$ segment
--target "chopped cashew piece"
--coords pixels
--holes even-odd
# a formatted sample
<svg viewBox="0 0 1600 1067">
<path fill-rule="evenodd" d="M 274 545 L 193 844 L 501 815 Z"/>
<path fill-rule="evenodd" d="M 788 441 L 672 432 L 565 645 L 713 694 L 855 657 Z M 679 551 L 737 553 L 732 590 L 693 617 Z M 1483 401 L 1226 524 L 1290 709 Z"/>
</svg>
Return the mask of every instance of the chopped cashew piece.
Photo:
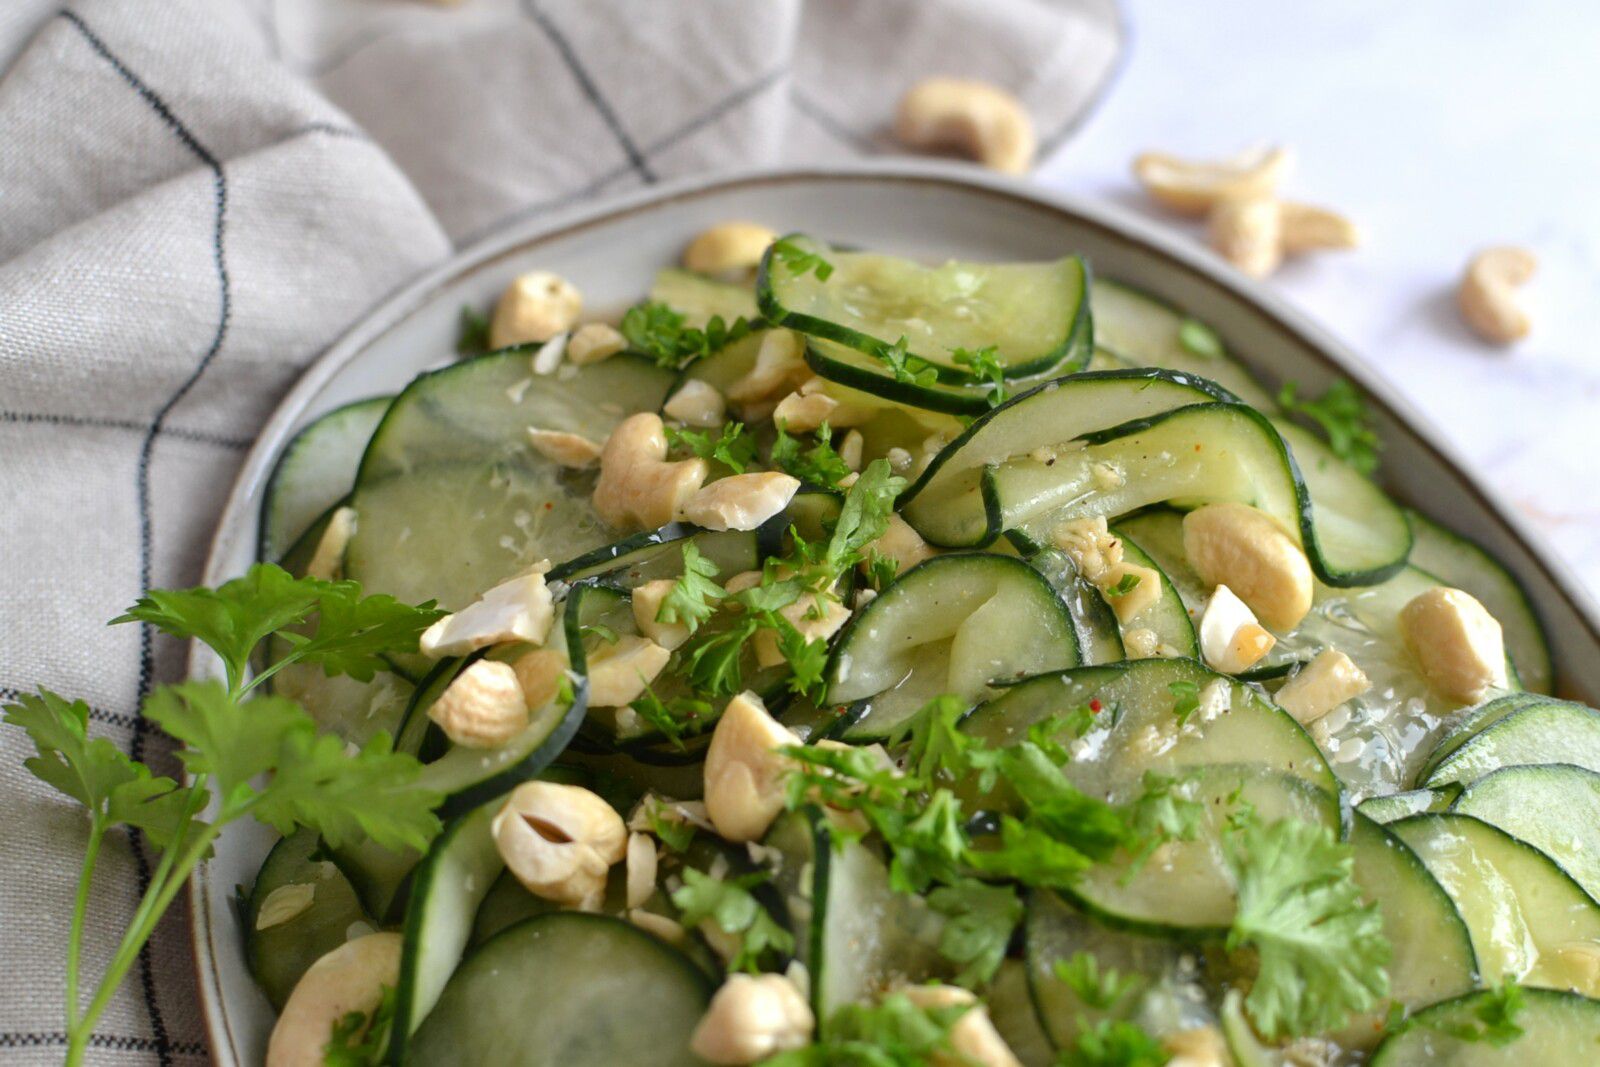
<svg viewBox="0 0 1600 1067">
<path fill-rule="evenodd" d="M 664 578 L 650 581 L 637 586 L 633 591 L 631 605 L 636 627 L 641 634 L 668 650 L 675 650 L 689 638 L 689 629 L 683 622 L 667 623 L 657 621 L 662 604 L 678 583 L 676 579 Z"/>
<path fill-rule="evenodd" d="M 673 945 L 682 945 L 687 939 L 687 933 L 680 923 L 665 916 L 635 908 L 628 912 L 629 921 L 636 926 Z"/>
<path fill-rule="evenodd" d="M 1110 533 L 1104 515 L 1066 521 L 1052 530 L 1052 541 L 1071 558 L 1080 575 L 1092 582 L 1097 582 L 1113 568 L 1122 563 L 1123 547 L 1119 538 Z"/>
<path fill-rule="evenodd" d="M 1347 701 L 1367 691 L 1371 686 L 1370 680 L 1346 654 L 1336 649 L 1329 648 L 1322 651 L 1279 689 L 1274 698 L 1277 704 L 1303 724 L 1310 724 Z"/>
<path fill-rule="evenodd" d="M 906 521 L 896 514 L 891 513 L 885 533 L 867 546 L 866 560 L 870 562 L 874 556 L 892 559 L 896 565 L 896 576 L 937 554 Z"/>
<path fill-rule="evenodd" d="M 547 635 L 553 619 L 552 598 L 542 575 L 550 568 L 548 561 L 541 561 L 521 574 L 493 587 L 466 608 L 437 620 L 423 634 L 420 640 L 420 652 L 432 658 L 465 655 L 480 648 L 513 641 L 540 644 Z"/>
<path fill-rule="evenodd" d="M 699 233 L 686 248 L 682 257 L 682 266 L 692 272 L 715 276 L 737 275 L 753 270 L 758 266 L 766 250 L 779 236 L 769 228 L 752 222 L 732 221 L 713 226 Z"/>
<path fill-rule="evenodd" d="M 944 1008 L 965 1005 L 971 1005 L 956 1021 L 950 1031 L 951 1052 L 935 1052 L 929 1060 L 931 1067 L 1022 1067 L 1021 1063 L 995 1028 L 985 1006 L 970 992 L 960 987 L 943 985 L 907 986 L 900 991 L 915 1005 L 925 1009 Z"/>
<path fill-rule="evenodd" d="M 398 981 L 403 938 L 399 933 L 375 933 L 346 942 L 316 960 L 298 981 L 283 1008 L 272 1031 L 265 1058 L 265 1067 L 304 1067 L 321 1064 L 334 1026 L 352 1012 L 370 1016 L 379 1006 L 386 988 L 394 988 Z"/>
<path fill-rule="evenodd" d="M 1210 666 L 1222 673 L 1237 674 L 1254 665 L 1276 644 L 1276 638 L 1262 626 L 1246 604 L 1226 584 L 1215 587 L 1203 613 L 1199 629 L 1199 637 L 1203 657 Z"/>
<path fill-rule="evenodd" d="M 530 713 L 547 705 L 558 693 L 561 680 L 567 670 L 568 661 L 564 653 L 552 649 L 533 649 L 522 654 L 511 664 L 521 687 L 526 707 Z"/>
<path fill-rule="evenodd" d="M 1143 659 L 1157 657 L 1159 650 L 1159 637 L 1153 629 L 1140 627 L 1125 632 L 1122 637 L 1127 659 Z"/>
<path fill-rule="evenodd" d="M 452 743 L 469 748 L 496 748 L 518 735 L 529 724 L 529 709 L 516 671 L 510 664 L 482 659 L 471 664 L 453 679 L 445 690 L 429 708 L 427 714 L 442 730 Z"/>
<path fill-rule="evenodd" d="M 785 473 L 773 471 L 736 474 L 713 482 L 700 489 L 682 505 L 682 514 L 689 521 L 710 530 L 719 531 L 735 530 L 746 531 L 754 530 L 785 509 L 800 486 L 799 480 Z"/>
<path fill-rule="evenodd" d="M 626 856 L 626 904 L 631 909 L 641 907 L 655 893 L 658 865 L 658 855 L 653 838 L 644 833 L 631 833 L 628 838 Z"/>
<path fill-rule="evenodd" d="M 1478 600 L 1462 590 L 1438 586 L 1420 594 L 1405 605 L 1400 614 L 1400 628 L 1405 641 L 1432 689 L 1442 697 L 1461 704 L 1475 703 L 1483 699 L 1490 689 L 1507 687 L 1508 677 L 1502 628 Z"/>
<path fill-rule="evenodd" d="M 1214 250 L 1245 274 L 1255 278 L 1263 278 L 1272 273 L 1282 262 L 1284 247 L 1282 228 L 1283 216 L 1279 203 L 1270 197 L 1260 196 L 1249 198 L 1231 198 L 1219 202 L 1211 213 L 1209 224 L 1209 239 Z"/>
<path fill-rule="evenodd" d="M 627 346 L 626 339 L 616 328 L 604 323 L 589 323 L 580 327 L 570 335 L 565 348 L 565 359 L 575 365 L 587 365 L 602 361 L 623 351 Z"/>
<path fill-rule="evenodd" d="M 735 403 L 747 405 L 775 398 L 810 376 L 810 371 L 803 358 L 803 345 L 798 335 L 787 329 L 771 329 L 764 332 L 753 368 L 727 389 L 727 398 Z"/>
<path fill-rule="evenodd" d="M 708 473 L 706 461 L 697 457 L 675 462 L 667 461 L 668 445 L 661 418 L 648 412 L 628 417 L 613 430 L 604 447 L 601 458 L 600 477 L 593 495 L 594 509 L 607 524 L 619 528 L 658 528 L 677 518 L 685 502 L 700 489 Z"/>
<path fill-rule="evenodd" d="M 530 445 L 544 457 L 564 467 L 575 469 L 585 469 L 591 467 L 599 460 L 602 450 L 600 445 L 578 434 L 529 427 L 526 432 Z"/>
<path fill-rule="evenodd" d="M 815 1025 L 813 1013 L 796 986 L 785 975 L 734 973 L 719 987 L 691 1038 L 690 1050 L 707 1063 L 737 1067 L 757 1063 L 780 1053 L 809 1045 Z"/>
<path fill-rule="evenodd" d="M 1032 162 L 1037 143 L 1032 121 L 1022 104 L 1011 93 L 987 82 L 934 76 L 918 82 L 899 100 L 894 129 L 897 138 L 909 148 L 954 150 L 991 169 L 1010 174 L 1026 173 Z"/>
<path fill-rule="evenodd" d="M 1165 1067 L 1229 1067 L 1235 1062 L 1220 1032 L 1215 1026 L 1206 1025 L 1178 1031 L 1165 1037 L 1162 1043 L 1163 1049 L 1171 1055 Z"/>
<path fill-rule="evenodd" d="M 1287 148 L 1275 147 L 1247 152 L 1228 160 L 1215 162 L 1186 160 L 1164 153 L 1145 153 L 1135 158 L 1133 172 L 1149 195 L 1170 209 L 1186 215 L 1204 216 L 1223 200 L 1272 195 L 1292 164 L 1292 155 Z"/>
<path fill-rule="evenodd" d="M 624 707 L 639 698 L 649 684 L 664 669 L 671 655 L 668 650 L 655 642 L 637 635 L 620 635 L 615 643 L 603 643 L 589 655 L 589 706 L 594 707 Z"/>
<path fill-rule="evenodd" d="M 257 912 L 254 929 L 263 930 L 289 922 L 306 912 L 315 901 L 315 883 L 288 883 L 275 888 L 266 896 Z"/>
<path fill-rule="evenodd" d="M 1564 943 L 1555 947 L 1548 957 L 1547 967 L 1560 977 L 1560 985 L 1589 997 L 1600 995 L 1600 945 L 1592 941 L 1577 940 Z"/>
<path fill-rule="evenodd" d="M 1483 339 L 1493 344 L 1508 345 L 1527 336 L 1531 328 L 1531 320 L 1516 300 L 1514 291 L 1532 278 L 1538 263 L 1532 252 L 1515 246 L 1499 246 L 1480 251 L 1469 262 L 1457 292 L 1458 307 L 1466 323 Z"/>
<path fill-rule="evenodd" d="M 494 841 L 511 874 L 534 895 L 585 910 L 597 910 L 603 896 L 609 868 L 625 857 L 627 832 L 619 814 L 597 794 L 578 786 L 535 780 L 521 783 L 508 797 L 490 825 Z"/>
<path fill-rule="evenodd" d="M 704 789 L 707 814 L 721 837 L 736 844 L 761 838 L 785 806 L 783 780 L 790 763 L 779 751 L 782 747 L 801 743 L 795 734 L 771 718 L 757 694 L 747 690 L 730 700 L 715 726 L 704 764 Z"/>
<path fill-rule="evenodd" d="M 1205 505 L 1186 515 L 1183 521 L 1184 552 L 1190 564 L 1208 586 L 1226 584 L 1268 628 L 1282 633 L 1293 629 L 1311 608 L 1314 581 L 1309 563 L 1299 545 L 1268 515 L 1248 505 L 1230 502 Z"/>
<path fill-rule="evenodd" d="M 779 401 L 772 414 L 772 420 L 787 432 L 794 433 L 814 431 L 831 418 L 839 407 L 838 401 L 825 393 L 817 392 L 806 394 L 795 392 L 789 394 Z"/>
<path fill-rule="evenodd" d="M 1106 568 L 1097 580 L 1098 587 L 1122 624 L 1130 623 L 1151 606 L 1159 601 L 1162 595 L 1161 576 L 1155 569 L 1123 561 Z M 1118 592 L 1124 582 L 1129 583 L 1125 591 Z"/>
<path fill-rule="evenodd" d="M 851 471 L 859 471 L 862 465 L 864 446 L 864 437 L 858 430 L 852 429 L 845 434 L 836 450 L 840 458 Z"/>
<path fill-rule="evenodd" d="M 506 289 L 497 303 L 489 331 L 489 345 L 494 349 L 520 344 L 546 341 L 572 327 L 582 311 L 582 294 L 565 278 L 551 272 L 537 271 L 518 276 Z"/>
<path fill-rule="evenodd" d="M 329 581 L 333 580 L 341 573 L 346 549 L 356 530 L 357 513 L 352 507 L 344 506 L 336 509 L 329 518 L 328 522 L 304 571 L 304 576 Z"/>
<path fill-rule="evenodd" d="M 851 615 L 850 609 L 840 601 L 829 597 L 803 597 L 779 610 L 779 614 L 790 622 L 807 641 L 827 640 L 840 630 Z M 758 666 L 765 668 L 776 666 L 784 662 L 785 658 L 779 647 L 777 631 L 764 628 L 755 634 L 754 643 Z"/>
<path fill-rule="evenodd" d="M 759 570 L 741 571 L 730 577 L 724 584 L 724 590 L 730 597 L 760 585 L 764 577 L 763 572 Z"/>
<path fill-rule="evenodd" d="M 709 383 L 698 379 L 693 379 L 684 383 L 663 406 L 663 413 L 672 419 L 687 425 L 707 428 L 721 426 L 726 414 L 726 402 L 721 393 Z"/>
<path fill-rule="evenodd" d="M 1361 232 L 1354 222 L 1331 209 L 1295 202 L 1285 201 L 1280 204 L 1282 245 L 1284 253 L 1292 255 L 1314 250 L 1354 248 L 1361 243 Z"/>
</svg>

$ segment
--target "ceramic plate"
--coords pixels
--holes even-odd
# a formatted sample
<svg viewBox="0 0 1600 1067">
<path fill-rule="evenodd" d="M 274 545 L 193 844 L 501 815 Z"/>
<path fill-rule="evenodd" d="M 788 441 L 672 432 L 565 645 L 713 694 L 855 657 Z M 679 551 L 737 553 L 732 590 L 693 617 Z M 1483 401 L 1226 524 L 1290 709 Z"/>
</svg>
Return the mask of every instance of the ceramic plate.
<svg viewBox="0 0 1600 1067">
<path fill-rule="evenodd" d="M 511 277 L 530 269 L 551 269 L 575 281 L 591 308 L 623 307 L 644 292 L 657 268 L 674 262 L 688 238 L 708 225 L 732 219 L 754 219 L 780 230 L 803 229 L 862 245 L 916 256 L 1008 260 L 1054 258 L 1069 252 L 1083 253 L 1098 273 L 1129 281 L 1200 315 L 1219 331 L 1232 351 L 1272 386 L 1289 378 L 1318 389 L 1339 374 L 1354 379 L 1374 397 L 1384 442 L 1383 482 L 1399 498 L 1482 542 L 1518 576 L 1544 619 L 1563 688 L 1581 693 L 1600 693 L 1600 616 L 1548 552 L 1417 414 L 1327 333 L 1204 251 L 1122 211 L 952 165 L 902 162 L 840 169 L 735 174 L 660 187 L 558 220 L 534 219 L 461 254 L 387 301 L 324 355 L 285 399 L 245 462 L 221 520 L 203 581 L 213 585 L 240 573 L 255 559 L 257 518 L 265 482 L 278 452 L 298 428 L 340 403 L 396 391 L 418 372 L 451 354 L 462 304 L 487 307 Z M 211 863 L 192 881 L 191 904 L 200 989 L 216 1063 L 227 1065 L 260 1063 L 274 1015 L 247 972 L 242 928 L 232 900 L 235 886 L 251 882 L 273 835 L 252 823 L 225 834 Z M 213 666 L 197 655 L 191 669 L 203 675 Z"/>
</svg>

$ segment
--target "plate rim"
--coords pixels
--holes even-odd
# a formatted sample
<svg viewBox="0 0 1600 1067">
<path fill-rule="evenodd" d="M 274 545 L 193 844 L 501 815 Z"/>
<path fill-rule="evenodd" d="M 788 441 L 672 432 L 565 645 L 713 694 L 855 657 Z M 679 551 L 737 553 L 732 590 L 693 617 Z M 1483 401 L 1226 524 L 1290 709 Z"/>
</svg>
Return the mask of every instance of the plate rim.
<svg viewBox="0 0 1600 1067">
<path fill-rule="evenodd" d="M 1369 369 L 1354 348 L 1260 281 L 1247 277 L 1174 230 L 1111 201 L 1052 189 L 1028 179 L 997 175 L 965 164 L 931 160 L 894 159 L 796 167 L 749 167 L 691 176 L 508 223 L 504 231 L 472 243 L 379 301 L 308 365 L 261 428 L 234 481 L 210 539 L 201 582 L 211 586 L 233 575 L 221 573 L 225 555 L 243 528 L 256 529 L 244 510 L 258 483 L 268 476 L 277 452 L 302 411 L 331 378 L 379 338 L 396 327 L 462 277 L 542 243 L 674 204 L 737 189 L 869 180 L 917 186 L 940 186 L 1049 211 L 1096 229 L 1109 238 L 1136 245 L 1225 290 L 1301 342 L 1328 371 L 1351 379 L 1399 426 L 1455 474 L 1480 507 L 1529 556 L 1587 629 L 1589 638 L 1600 645 L 1600 605 L 1529 521 L 1510 507 L 1431 421 L 1390 383 Z M 211 915 L 209 864 L 198 866 L 187 889 L 192 952 L 207 1040 L 214 1064 L 236 1067 L 241 1063 L 228 1018 L 228 1005 L 214 960 L 219 925 Z M 214 668 L 205 648 L 192 644 L 186 662 L 189 677 L 207 677 Z"/>
</svg>

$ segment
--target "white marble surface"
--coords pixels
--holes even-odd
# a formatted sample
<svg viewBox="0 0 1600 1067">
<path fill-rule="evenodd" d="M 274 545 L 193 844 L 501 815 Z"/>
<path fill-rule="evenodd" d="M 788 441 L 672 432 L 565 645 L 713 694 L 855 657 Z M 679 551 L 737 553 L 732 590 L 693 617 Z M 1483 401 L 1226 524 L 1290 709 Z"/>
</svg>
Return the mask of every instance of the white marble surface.
<svg viewBox="0 0 1600 1067">
<path fill-rule="evenodd" d="M 1216 156 L 1261 142 L 1287 142 L 1299 155 L 1286 195 L 1338 207 L 1359 220 L 1368 234 L 1364 248 L 1292 262 L 1270 283 L 1352 345 L 1377 371 L 1399 385 L 1541 530 L 1597 597 L 1600 592 L 1600 393 L 1600 349 L 1595 338 L 1600 271 L 1600 5 L 1550 0 L 1505 4 L 1489 0 L 1343 0 L 1332 2 L 1124 0 L 1132 33 L 1128 62 L 1106 102 L 1039 179 L 1055 188 L 1108 198 L 1197 235 L 1199 228 L 1160 212 L 1135 191 L 1127 164 L 1143 148 Z M 1526 294 L 1534 325 L 1532 337 L 1508 352 L 1484 346 L 1458 322 L 1452 287 L 1471 250 L 1493 242 L 1523 244 L 1537 252 L 1541 268 Z"/>
</svg>

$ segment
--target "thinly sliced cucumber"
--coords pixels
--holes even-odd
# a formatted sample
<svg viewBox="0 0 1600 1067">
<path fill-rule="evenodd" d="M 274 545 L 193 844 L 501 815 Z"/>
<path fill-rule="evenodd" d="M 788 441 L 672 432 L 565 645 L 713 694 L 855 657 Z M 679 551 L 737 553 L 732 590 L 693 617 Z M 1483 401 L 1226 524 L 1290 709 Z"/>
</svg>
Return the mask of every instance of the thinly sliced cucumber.
<svg viewBox="0 0 1600 1067">
<path fill-rule="evenodd" d="M 414 876 L 405 924 L 404 941 L 390 1049 L 395 1062 L 404 1061 L 407 1041 L 424 1022 L 454 972 L 469 941 L 477 909 L 505 866 L 489 828 L 500 803 L 495 799 L 460 817 L 436 838 Z"/>
<path fill-rule="evenodd" d="M 756 531 L 710 531 L 675 523 L 653 531 L 633 535 L 567 561 L 552 569 L 547 576 L 548 581 L 574 582 L 603 575 L 611 583 L 630 589 L 651 580 L 681 576 L 683 546 L 691 541 L 702 556 L 716 564 L 723 578 L 739 572 L 759 568 L 762 555 Z"/>
<path fill-rule="evenodd" d="M 296 701 L 309 712 L 321 728 L 359 746 L 381 731 L 395 736 L 403 720 L 415 687 L 398 675 L 385 672 L 377 674 L 367 683 L 344 675 L 329 677 L 320 667 L 296 663 L 286 666 L 271 678 L 273 693 Z"/>
<path fill-rule="evenodd" d="M 1492 772 L 1469 785 L 1452 806 L 1451 811 L 1478 818 L 1539 849 L 1566 871 L 1590 896 L 1600 900 L 1600 773 L 1563 763 L 1538 766 L 1511 766 Z"/>
<path fill-rule="evenodd" d="M 768 328 L 758 328 L 725 345 L 703 358 L 692 363 L 683 371 L 679 382 L 674 385 L 668 394 L 676 393 L 683 383 L 690 381 L 703 381 L 725 396 L 735 384 L 745 377 L 754 367 L 763 344 L 768 338 Z"/>
<path fill-rule="evenodd" d="M 284 448 L 263 490 L 258 541 L 258 559 L 278 560 L 315 520 L 349 494 L 355 481 L 356 471 L 369 439 L 392 401 L 392 397 L 379 397 L 347 404 L 327 413 L 300 430 Z"/>
<path fill-rule="evenodd" d="M 1452 901 L 1418 857 L 1399 838 L 1360 812 L 1354 813 L 1350 839 L 1354 857 L 1354 878 L 1367 900 L 1377 902 L 1393 952 L 1388 968 L 1391 999 L 1411 1009 L 1471 990 L 1477 978 L 1477 966 L 1469 931 Z M 1348 1029 L 1352 1037 L 1369 1046 L 1380 1027 L 1376 1018 Z"/>
<path fill-rule="evenodd" d="M 274 1008 L 281 1009 L 298 980 L 315 961 L 352 937 L 373 927 L 353 888 L 337 866 L 322 856 L 318 834 L 302 828 L 276 844 L 263 862 L 243 911 L 246 953 L 250 971 Z M 284 908 L 289 900 L 304 899 L 303 909 L 284 919 L 260 926 L 264 904 L 271 900 L 274 908 Z"/>
<path fill-rule="evenodd" d="M 1155 569 L 1161 588 L 1159 598 L 1126 624 L 1119 624 L 1124 638 L 1131 630 L 1148 629 L 1155 633 L 1160 655 L 1199 659 L 1200 653 L 1194 623 L 1177 589 L 1156 561 L 1139 546 L 1136 540 L 1119 526 L 1113 529 L 1122 539 L 1124 559 L 1128 563 Z"/>
<path fill-rule="evenodd" d="M 995 1029 L 1023 1067 L 1050 1067 L 1054 1059 L 1054 1048 L 1042 1025 L 1029 989 L 1027 964 L 1021 960 L 1007 959 L 1002 961 L 988 988 L 985 1000 Z"/>
<path fill-rule="evenodd" d="M 1120 662 L 1125 658 L 1120 626 L 1114 613 L 1093 586 L 1078 575 L 1075 565 L 1065 553 L 1054 549 L 1044 549 L 1028 555 L 1028 562 L 1045 577 L 1066 605 L 1073 622 L 1084 666 Z"/>
<path fill-rule="evenodd" d="M 815 374 L 831 383 L 833 388 L 844 387 L 857 396 L 873 396 L 902 418 L 919 412 L 930 416 L 937 412 L 944 417 L 981 415 L 996 406 L 991 383 L 949 380 L 908 380 L 896 377 L 881 357 L 823 338 L 811 337 L 806 345 L 806 363 Z M 1007 379 L 1007 393 L 1014 395 L 1059 377 L 1079 371 L 1081 360 L 1075 357 L 1033 374 Z"/>
<path fill-rule="evenodd" d="M 740 317 L 753 321 L 757 316 L 753 287 L 725 282 L 677 268 L 666 268 L 657 272 L 647 298 L 652 302 L 662 303 L 684 316 L 688 325 L 701 328 L 715 315 L 730 325 Z"/>
<path fill-rule="evenodd" d="M 1412 849 L 1450 896 L 1470 932 L 1481 976 L 1488 983 L 1507 977 L 1532 985 L 1568 989 L 1575 979 L 1570 963 L 1562 963 L 1561 950 L 1578 943 L 1600 944 L 1600 906 L 1545 854 L 1484 822 L 1462 815 L 1446 813 L 1418 815 L 1389 824 L 1389 829 Z"/>
<path fill-rule="evenodd" d="M 1164 368 L 1211 379 L 1250 405 L 1269 412 L 1275 408 L 1272 398 L 1245 368 L 1225 352 L 1215 333 L 1198 320 L 1144 292 L 1120 282 L 1097 278 L 1090 294 L 1096 343 L 1132 365 Z"/>
<path fill-rule="evenodd" d="M 703 1014 L 711 992 L 707 978 L 683 954 L 628 923 L 610 917 L 562 911 L 533 918 L 505 930 L 471 955 L 454 974 L 429 1016 L 407 1044 L 405 1063 L 423 1065 L 453 1063 L 531 1067 L 614 1067 L 621 1064 L 655 1067 L 694 1067 L 701 1062 L 687 1049 L 691 1034 Z"/>
<path fill-rule="evenodd" d="M 1423 1063 L 1437 1067 L 1500 1067 L 1512 1063 L 1525 1067 L 1560 1067 L 1593 1062 L 1600 1057 L 1600 1002 L 1574 993 L 1532 988 L 1522 993 L 1522 1008 L 1513 1019 L 1520 1033 L 1509 1045 L 1467 1036 L 1484 1032 L 1482 1011 L 1492 1008 L 1490 991 L 1472 993 L 1433 1005 L 1407 1021 L 1406 1025 L 1385 1039 L 1372 1058 L 1372 1067 L 1414 1067 Z"/>
<path fill-rule="evenodd" d="M 948 692 L 974 702 L 989 692 L 991 683 L 1076 665 L 1079 657 L 1072 622 L 1065 605 L 1042 576 L 1020 560 L 999 555 L 972 553 L 933 557 L 904 573 L 851 620 L 834 650 L 826 672 L 828 704 L 868 703 L 844 735 L 851 740 L 881 738 L 889 735 L 932 698 Z"/>
<path fill-rule="evenodd" d="M 1547 698 L 1533 693 L 1510 693 L 1462 710 L 1450 720 L 1434 742 L 1419 772 L 1419 777 L 1426 777 L 1441 763 L 1464 744 L 1492 725 L 1519 710 L 1547 702 Z"/>
<path fill-rule="evenodd" d="M 1019 524 L 989 510 L 982 483 L 985 471 L 996 465 L 1029 460 L 1043 470 L 1074 468 L 1070 443 L 1090 432 L 1218 397 L 1208 382 L 1160 371 L 1139 370 L 1080 374 L 1033 388 L 980 417 L 940 453 L 901 498 L 900 506 L 907 521 L 932 543 L 958 547 L 984 544 Z M 1101 482 L 1120 473 L 1107 467 Z"/>
<path fill-rule="evenodd" d="M 383 848 L 367 839 L 326 850 L 328 858 L 338 867 L 355 890 L 366 912 L 380 923 L 398 922 L 402 918 L 411 876 L 422 854 L 411 850 L 391 850 Z"/>
<path fill-rule="evenodd" d="M 992 346 L 1008 376 L 1023 376 L 1087 357 L 1091 349 L 1087 292 L 1089 281 L 1087 265 L 1076 255 L 1048 263 L 997 264 L 949 262 L 935 268 L 881 253 L 842 253 L 813 238 L 793 234 L 783 243 L 824 257 L 833 267 L 826 280 L 791 268 L 773 246 L 764 257 L 757 282 L 757 304 L 767 320 L 877 356 L 904 337 L 910 353 L 937 367 L 943 377 L 958 381 L 971 378 L 952 361 L 956 349 L 975 351 Z"/>
<path fill-rule="evenodd" d="M 1546 700 L 1511 712 L 1479 730 L 1430 770 L 1420 784 L 1434 788 L 1450 783 L 1468 784 L 1502 767 L 1543 762 L 1555 757 L 1567 763 L 1600 773 L 1600 711 L 1573 702 Z"/>
<path fill-rule="evenodd" d="M 1360 802 L 1357 811 L 1378 824 L 1385 824 L 1413 815 L 1448 810 L 1460 790 L 1455 787 L 1447 787 L 1439 790 L 1421 789 L 1370 797 Z"/>
<path fill-rule="evenodd" d="M 1167 775 L 1211 765 L 1233 765 L 1245 758 L 1275 772 L 1297 776 L 1332 798 L 1339 794 L 1339 784 L 1309 736 L 1295 720 L 1257 695 L 1252 689 L 1187 660 L 1150 659 L 1109 666 L 1081 668 L 1038 677 L 1015 685 L 974 711 L 963 723 L 962 730 L 994 746 L 1019 743 L 1033 724 L 1096 700 L 1102 705 L 1094 727 L 1080 739 L 1066 739 L 1074 759 L 1062 769 L 1080 789 L 1118 803 L 1137 797 L 1145 771 Z M 1176 701 L 1192 685 L 1203 704 L 1181 725 L 1175 713 Z"/>
</svg>

